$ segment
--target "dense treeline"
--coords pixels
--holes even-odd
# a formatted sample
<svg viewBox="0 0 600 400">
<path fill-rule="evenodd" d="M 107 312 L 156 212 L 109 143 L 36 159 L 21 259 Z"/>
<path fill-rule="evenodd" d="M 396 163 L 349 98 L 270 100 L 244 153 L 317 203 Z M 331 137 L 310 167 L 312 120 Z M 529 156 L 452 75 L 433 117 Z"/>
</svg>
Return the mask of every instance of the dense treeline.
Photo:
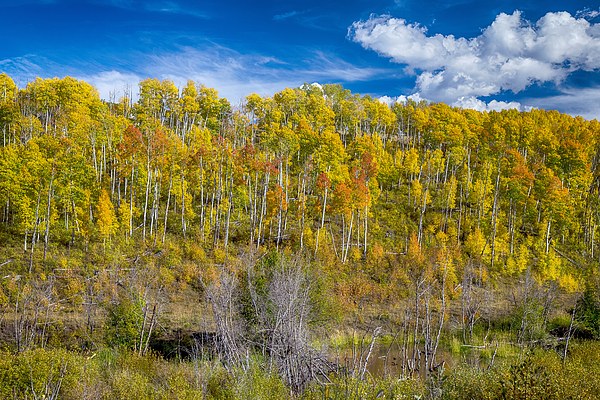
<svg viewBox="0 0 600 400">
<path fill-rule="evenodd" d="M 477 320 L 489 318 L 490 298 L 498 279 L 520 279 L 514 293 L 515 339 L 522 344 L 535 339 L 546 329 L 559 287 L 578 294 L 585 291 L 590 306 L 572 313 L 596 336 L 600 330 L 581 310 L 597 311 L 595 268 L 600 257 L 600 170 L 600 123 L 547 110 L 482 112 L 411 100 L 390 106 L 368 96 L 355 95 L 337 85 L 306 85 L 263 97 L 253 94 L 234 106 L 210 88 L 189 81 L 182 89 L 170 82 L 151 79 L 140 82 L 137 103 L 131 94 L 104 102 L 90 84 L 70 78 L 38 79 L 19 90 L 8 75 L 0 74 L 0 208 L 0 233 L 6 260 L 1 262 L 0 303 L 16 351 L 45 346 L 58 328 L 50 316 L 61 308 L 77 311 L 81 348 L 105 345 L 132 349 L 140 356 L 146 354 L 164 309 L 192 282 L 213 309 L 212 329 L 222 340 L 221 358 L 234 364 L 259 343 L 271 352 L 289 346 L 287 334 L 296 335 L 298 363 L 313 363 L 308 328 L 271 315 L 285 285 L 295 286 L 299 321 L 326 319 L 367 303 L 393 305 L 406 298 L 394 340 L 403 345 L 402 372 L 407 376 L 438 365 L 436 354 L 449 318 L 455 318 L 464 343 L 475 343 Z M 285 266 L 290 253 L 299 253 L 307 267 L 286 275 L 276 268 L 266 274 L 263 257 L 267 252 Z M 312 380 L 292 373 L 302 368 L 294 365 L 287 386 L 301 392 Z M 257 322 L 275 324 L 270 336 L 260 336 L 251 326 Z M 368 361 L 361 358 L 353 369 L 362 380 Z M 382 332 L 376 328 L 368 332 L 374 342 Z M 449 302 L 457 304 L 450 317 Z"/>
<path fill-rule="evenodd" d="M 323 245 L 331 246 L 341 262 L 368 252 L 373 246 L 404 253 L 413 234 L 422 249 L 441 244 L 462 249 L 472 257 L 479 256 L 492 267 L 498 263 L 521 271 L 534 244 L 546 255 L 552 247 L 576 258 L 600 256 L 596 231 L 600 221 L 598 210 L 598 122 L 540 110 L 479 113 L 438 104 L 397 103 L 390 107 L 367 96 L 354 95 L 336 85 L 307 85 L 265 97 L 252 94 L 234 108 L 213 89 L 189 83 L 179 91 L 171 81 L 146 80 L 140 83 L 137 103 L 125 96 L 115 103 L 101 101 L 93 87 L 71 78 L 33 81 L 19 91 L 7 75 L 0 76 L 2 144 L 0 198 L 4 233 L 21 236 L 24 250 L 43 245 L 44 255 L 55 242 L 85 245 L 100 241 L 106 245 L 116 236 L 140 237 L 150 246 L 164 243 L 168 234 L 194 237 L 209 247 L 228 250 L 232 242 L 283 246 L 318 252 Z"/>
</svg>

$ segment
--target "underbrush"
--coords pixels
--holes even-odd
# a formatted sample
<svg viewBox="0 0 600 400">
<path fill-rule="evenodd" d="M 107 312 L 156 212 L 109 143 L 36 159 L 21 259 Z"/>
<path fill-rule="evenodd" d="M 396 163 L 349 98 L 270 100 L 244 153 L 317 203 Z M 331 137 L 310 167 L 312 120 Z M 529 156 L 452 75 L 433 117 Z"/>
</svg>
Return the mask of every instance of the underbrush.
<svg viewBox="0 0 600 400">
<path fill-rule="evenodd" d="M 539 349 L 531 350 L 520 357 L 510 362 L 503 362 L 494 367 L 487 369 L 476 367 L 459 367 L 450 372 L 443 385 L 443 399 L 594 399 L 600 398 L 600 344 L 596 342 L 582 342 L 571 346 L 567 357 L 564 361 L 555 349 L 545 350 Z"/>
<path fill-rule="evenodd" d="M 457 365 L 451 370 L 431 375 L 428 379 L 406 379 L 373 377 L 367 374 L 362 379 L 342 374 L 325 377 L 311 384 L 303 393 L 295 395 L 286 386 L 284 381 L 259 358 L 251 358 L 245 367 L 227 370 L 216 360 L 202 359 L 186 361 L 168 361 L 155 354 L 140 356 L 131 352 L 105 349 L 87 355 L 60 349 L 36 349 L 17 354 L 1 351 L 0 359 L 0 398 L 9 399 L 161 399 L 401 399 L 592 399 L 600 398 L 600 342 L 585 341 L 571 344 L 566 360 L 561 359 L 561 349 L 544 350 L 539 348 L 522 353 L 520 357 L 499 362 L 490 367 Z"/>
</svg>

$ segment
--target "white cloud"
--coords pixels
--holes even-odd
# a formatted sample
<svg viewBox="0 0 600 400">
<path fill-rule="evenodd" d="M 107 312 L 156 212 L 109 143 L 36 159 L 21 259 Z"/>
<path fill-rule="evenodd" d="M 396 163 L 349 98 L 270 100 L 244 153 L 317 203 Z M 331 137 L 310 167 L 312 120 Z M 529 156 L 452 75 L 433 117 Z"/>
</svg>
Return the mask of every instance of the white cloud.
<svg viewBox="0 0 600 400">
<path fill-rule="evenodd" d="M 416 89 L 423 96 L 434 100 L 452 103 L 461 98 L 466 99 L 492 95 L 504 91 L 520 92 L 535 83 L 552 82 L 559 84 L 571 73 L 577 70 L 592 71 L 600 68 L 600 24 L 591 24 L 584 18 L 575 18 L 566 12 L 548 13 L 534 24 L 523 19 L 519 10 L 510 15 L 500 13 L 491 25 L 482 31 L 481 35 L 470 39 L 438 34 L 429 36 L 425 27 L 386 15 L 382 16 L 372 16 L 366 21 L 355 22 L 349 29 L 349 37 L 363 46 L 406 66 L 406 72 L 417 74 Z"/>
<path fill-rule="evenodd" d="M 293 11 L 289 12 L 275 15 L 272 19 L 276 21 L 280 20 L 284 20 L 295 16 L 300 15 L 305 13 L 305 11 Z"/>
<path fill-rule="evenodd" d="M 253 92 L 262 95 L 270 95 L 288 87 L 297 87 L 306 82 L 323 81 L 358 81 L 365 80 L 383 71 L 373 68 L 360 68 L 323 52 L 314 52 L 309 59 L 291 65 L 276 58 L 253 54 L 243 54 L 224 47 L 216 45 L 207 49 L 183 48 L 180 52 L 149 56 L 148 61 L 138 75 L 169 79 L 179 86 L 183 86 L 188 79 L 202 83 L 219 91 L 220 95 L 234 102 Z"/>
<path fill-rule="evenodd" d="M 529 99 L 528 103 L 535 103 L 535 108 L 551 110 L 559 110 L 574 116 L 580 116 L 589 120 L 596 119 L 600 120 L 600 110 L 597 105 L 600 104 L 600 85 L 595 87 L 574 89 L 570 88 L 565 89 L 561 94 L 544 98 L 535 99 Z"/>
<path fill-rule="evenodd" d="M 131 73 L 122 73 L 118 71 L 112 70 L 93 75 L 89 75 L 75 76 L 76 79 L 82 80 L 94 86 L 98 91 L 101 99 L 116 101 L 127 94 L 137 101 L 137 96 L 138 84 L 141 79 L 138 75 Z"/>
<path fill-rule="evenodd" d="M 33 79 L 44 69 L 39 65 L 40 61 L 48 61 L 40 58 L 33 55 L 26 55 L 26 56 L 9 59 L 0 60 L 0 69 L 10 75 L 17 75 L 19 76 L 26 75 L 26 79 L 32 78 Z"/>
<path fill-rule="evenodd" d="M 534 107 L 527 106 L 517 102 L 506 102 L 493 100 L 487 103 L 481 100 L 471 96 L 472 97 L 461 97 L 449 105 L 466 109 L 473 109 L 479 111 L 493 111 L 491 110 L 499 111 L 505 109 L 516 109 L 520 111 L 529 111 Z M 394 97 L 387 96 L 383 96 L 377 99 L 385 103 L 389 106 L 395 103 L 404 103 L 409 99 L 418 103 L 422 101 L 430 102 L 430 100 L 421 97 L 420 93 L 416 93 L 408 96 L 403 95 Z"/>
<path fill-rule="evenodd" d="M 500 111 L 504 109 L 516 109 L 519 111 L 529 111 L 534 107 L 522 105 L 520 102 L 509 102 L 499 101 L 493 100 L 488 103 L 474 97 L 461 97 L 451 104 L 452 106 L 461 108 L 466 109 L 473 109 L 479 111 Z"/>
<path fill-rule="evenodd" d="M 395 103 L 404 103 L 409 99 L 414 101 L 418 103 L 422 101 L 431 102 L 427 99 L 425 99 L 420 96 L 420 93 L 416 93 L 408 96 L 403 95 L 390 97 L 386 95 L 378 98 L 378 100 L 390 106 Z"/>
<path fill-rule="evenodd" d="M 176 14 L 189 15 L 200 18 L 206 19 L 210 18 L 207 15 L 191 8 L 190 6 L 182 7 L 177 3 L 173 1 L 161 1 L 157 2 L 145 2 L 145 6 L 146 10 L 156 12 L 163 12 L 172 13 Z"/>
<path fill-rule="evenodd" d="M 127 89 L 136 100 L 139 81 L 148 78 L 171 79 L 177 87 L 183 87 L 189 79 L 219 90 L 219 95 L 234 103 L 251 93 L 262 95 L 271 95 L 288 87 L 297 87 L 307 82 L 338 82 L 363 81 L 383 72 L 382 69 L 358 67 L 327 53 L 314 51 L 308 54 L 305 59 L 292 63 L 274 57 L 257 54 L 243 54 L 228 48 L 214 44 L 204 49 L 185 47 L 176 52 L 167 52 L 151 55 L 136 53 L 131 54 L 127 69 L 115 69 L 105 68 L 101 73 L 57 63 L 36 55 L 0 60 L 0 71 L 5 72 L 14 79 L 18 86 L 22 87 L 37 77 L 48 78 L 70 76 L 83 80 L 95 86 L 103 100 L 119 99 Z"/>
<path fill-rule="evenodd" d="M 599 16 L 600 14 L 600 10 L 590 10 L 589 8 L 585 8 L 584 10 L 577 11 L 576 16 L 578 18 L 593 19 Z"/>
</svg>

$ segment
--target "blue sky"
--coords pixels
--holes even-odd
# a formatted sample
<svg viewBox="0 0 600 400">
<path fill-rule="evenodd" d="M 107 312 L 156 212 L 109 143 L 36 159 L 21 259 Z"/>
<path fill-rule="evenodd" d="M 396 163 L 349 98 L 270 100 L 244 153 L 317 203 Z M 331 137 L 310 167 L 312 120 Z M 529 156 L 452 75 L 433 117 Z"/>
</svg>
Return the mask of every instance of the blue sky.
<svg viewBox="0 0 600 400">
<path fill-rule="evenodd" d="M 397 0 L 224 2 L 220 1 L 52 0 L 3 0 L 0 5 L 3 22 L 0 26 L 0 72 L 7 72 L 21 88 L 37 76 L 45 78 L 71 76 L 94 84 L 104 99 L 113 91 L 118 99 L 128 86 L 135 94 L 139 80 L 149 78 L 170 79 L 180 87 L 189 79 L 215 88 L 234 104 L 250 93 L 270 95 L 287 87 L 296 87 L 305 83 L 337 83 L 354 92 L 394 101 L 408 96 L 479 110 L 511 107 L 526 110 L 532 107 L 557 110 L 589 119 L 600 117 L 600 1 L 486 1 Z"/>
</svg>

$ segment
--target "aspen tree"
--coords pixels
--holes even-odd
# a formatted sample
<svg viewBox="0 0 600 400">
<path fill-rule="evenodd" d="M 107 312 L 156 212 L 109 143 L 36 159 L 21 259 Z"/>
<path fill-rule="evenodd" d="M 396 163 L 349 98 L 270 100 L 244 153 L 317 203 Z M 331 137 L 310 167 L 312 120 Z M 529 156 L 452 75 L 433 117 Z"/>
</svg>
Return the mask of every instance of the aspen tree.
<svg viewBox="0 0 600 400">
<path fill-rule="evenodd" d="M 118 228 L 118 221 L 115 215 L 114 208 L 107 191 L 106 190 L 102 190 L 98 203 L 97 210 L 97 222 L 103 242 L 104 246 L 106 246 L 106 238 L 110 241 L 111 235 L 115 233 Z"/>
</svg>

